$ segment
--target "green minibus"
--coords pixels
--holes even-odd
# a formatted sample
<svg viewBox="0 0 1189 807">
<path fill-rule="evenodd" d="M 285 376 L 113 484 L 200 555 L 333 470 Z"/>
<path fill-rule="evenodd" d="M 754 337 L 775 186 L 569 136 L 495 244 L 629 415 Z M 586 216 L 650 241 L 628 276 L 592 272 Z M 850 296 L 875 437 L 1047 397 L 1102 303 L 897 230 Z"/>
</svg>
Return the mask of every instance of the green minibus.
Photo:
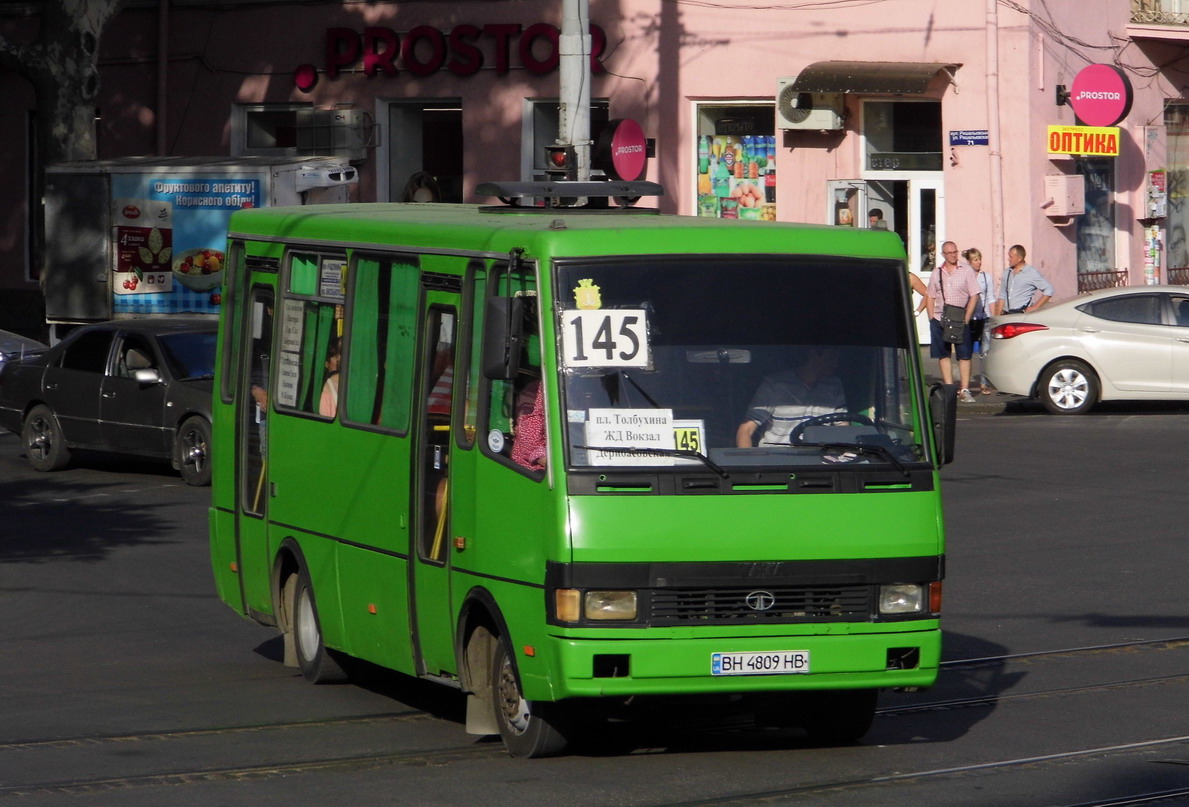
<svg viewBox="0 0 1189 807">
<path fill-rule="evenodd" d="M 938 675 L 944 546 L 939 469 L 952 456 L 955 390 L 923 381 L 901 241 L 886 231 L 566 208 L 380 203 L 244 210 L 231 217 L 213 412 L 211 554 L 218 596 L 237 612 L 283 634 L 284 660 L 314 683 L 344 679 L 357 659 L 458 689 L 466 697 L 466 732 L 501 736 L 512 756 L 552 755 L 595 733 L 593 723 L 645 702 L 681 696 L 733 704 L 827 743 L 852 742 L 867 733 L 881 689 L 927 687 Z"/>
</svg>

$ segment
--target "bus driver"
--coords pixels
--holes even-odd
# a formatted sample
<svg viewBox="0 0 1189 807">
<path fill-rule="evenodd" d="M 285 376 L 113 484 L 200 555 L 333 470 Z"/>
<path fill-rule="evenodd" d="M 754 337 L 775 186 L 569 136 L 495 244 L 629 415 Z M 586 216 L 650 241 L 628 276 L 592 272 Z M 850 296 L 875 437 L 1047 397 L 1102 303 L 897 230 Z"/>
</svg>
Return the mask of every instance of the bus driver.
<svg viewBox="0 0 1189 807">
<path fill-rule="evenodd" d="M 845 396 L 841 381 L 835 373 L 838 361 L 838 350 L 832 347 L 813 346 L 802 349 L 792 369 L 770 375 L 761 383 L 751 403 L 746 420 L 737 428 L 736 447 L 748 448 L 756 446 L 755 433 L 760 430 L 759 446 L 788 445 L 790 433 L 798 423 L 811 417 L 846 410 Z"/>
</svg>

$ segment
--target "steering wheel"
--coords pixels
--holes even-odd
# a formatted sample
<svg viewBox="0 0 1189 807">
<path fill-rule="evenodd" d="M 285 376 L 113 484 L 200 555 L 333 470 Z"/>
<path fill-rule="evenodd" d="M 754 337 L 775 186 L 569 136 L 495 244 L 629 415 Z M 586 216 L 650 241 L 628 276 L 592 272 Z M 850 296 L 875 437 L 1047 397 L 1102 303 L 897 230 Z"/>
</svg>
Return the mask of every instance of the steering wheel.
<svg viewBox="0 0 1189 807">
<path fill-rule="evenodd" d="M 872 419 L 865 415 L 853 412 L 831 412 L 820 415 L 810 417 L 797 424 L 789 434 L 789 442 L 794 445 L 803 443 L 802 436 L 807 427 L 842 422 L 855 423 L 874 427 L 875 423 Z"/>
</svg>

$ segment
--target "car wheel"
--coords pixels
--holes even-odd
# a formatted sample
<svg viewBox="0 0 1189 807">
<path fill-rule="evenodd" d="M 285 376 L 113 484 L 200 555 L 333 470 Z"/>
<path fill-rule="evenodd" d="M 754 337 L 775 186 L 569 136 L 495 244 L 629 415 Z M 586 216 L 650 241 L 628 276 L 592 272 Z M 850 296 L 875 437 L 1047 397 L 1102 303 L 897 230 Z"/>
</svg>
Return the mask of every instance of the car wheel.
<svg viewBox="0 0 1189 807">
<path fill-rule="evenodd" d="M 37 405 L 29 413 L 25 419 L 22 430 L 22 444 L 31 465 L 37 471 L 53 471 L 65 467 L 70 459 L 70 454 L 60 425 L 52 410 L 46 405 Z"/>
<path fill-rule="evenodd" d="M 1044 406 L 1052 414 L 1081 414 L 1087 412 L 1096 402 L 1099 394 L 1098 381 L 1093 372 L 1082 362 L 1075 360 L 1062 360 L 1049 366 L 1040 376 L 1037 391 Z"/>
<path fill-rule="evenodd" d="M 211 426 L 203 417 L 191 417 L 182 423 L 175 438 L 175 460 L 182 477 L 189 486 L 205 486 L 211 483 L 210 453 L 211 433 Z"/>
</svg>

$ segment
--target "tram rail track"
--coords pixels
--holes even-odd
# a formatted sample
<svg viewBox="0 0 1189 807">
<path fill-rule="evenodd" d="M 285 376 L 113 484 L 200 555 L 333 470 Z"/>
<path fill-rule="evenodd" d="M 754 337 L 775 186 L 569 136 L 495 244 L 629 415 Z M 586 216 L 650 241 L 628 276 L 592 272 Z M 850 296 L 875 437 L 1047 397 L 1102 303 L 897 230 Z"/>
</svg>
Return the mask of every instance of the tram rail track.
<svg viewBox="0 0 1189 807">
<path fill-rule="evenodd" d="M 0 797 L 54 794 L 78 795 L 132 788 L 254 780 L 336 770 L 359 770 L 390 766 L 444 766 L 505 757 L 502 745 L 497 742 L 472 741 L 455 745 L 372 753 L 350 753 L 241 765 L 174 765 L 162 770 L 98 777 L 81 776 L 35 782 L 0 784 Z M 654 807 L 693 807 L 775 803 L 800 797 L 888 785 L 897 785 L 972 773 L 1005 771 L 1166 747 L 1189 746 L 1189 735 L 1178 735 L 1137 742 L 1095 746 L 1052 753 L 901 772 L 889 775 L 816 782 L 790 788 L 760 790 L 735 794 L 718 794 L 714 798 L 671 802 Z M 30 738 L 0 742 L 0 755 L 18 756 L 23 752 L 91 747 L 99 745 L 225 737 L 252 733 L 345 728 L 368 725 L 404 724 L 437 719 L 429 712 L 413 710 L 348 717 L 245 725 L 71 737 Z M 880 708 L 876 715 L 887 717 L 1099 692 L 1189 682 L 1189 672 L 1011 693 L 1003 692 L 974 697 L 945 699 Z M 942 664 L 942 675 L 975 666 L 1002 664 L 1012 661 L 1110 653 L 1139 649 L 1178 650 L 1189 647 L 1189 637 L 1168 638 L 947 661 Z M 1189 785 L 1182 790 L 1169 789 L 1068 806 L 1073 807 L 1125 807 L 1129 805 L 1158 804 L 1189 795 Z M 723 727 L 699 726 L 699 732 L 713 732 Z"/>
</svg>

